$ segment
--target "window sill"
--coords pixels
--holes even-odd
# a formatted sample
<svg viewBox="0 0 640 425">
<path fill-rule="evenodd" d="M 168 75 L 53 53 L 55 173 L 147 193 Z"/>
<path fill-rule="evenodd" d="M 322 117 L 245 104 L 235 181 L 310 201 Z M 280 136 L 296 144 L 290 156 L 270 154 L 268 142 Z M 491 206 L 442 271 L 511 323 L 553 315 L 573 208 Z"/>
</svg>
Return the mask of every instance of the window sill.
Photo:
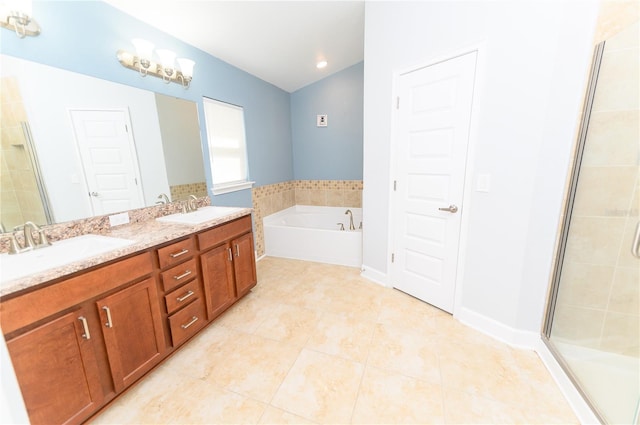
<svg viewBox="0 0 640 425">
<path fill-rule="evenodd" d="M 251 189 L 255 182 L 251 181 L 246 181 L 244 182 L 239 182 L 227 184 L 214 185 L 211 191 L 213 195 L 219 195 L 242 190 Z"/>
</svg>

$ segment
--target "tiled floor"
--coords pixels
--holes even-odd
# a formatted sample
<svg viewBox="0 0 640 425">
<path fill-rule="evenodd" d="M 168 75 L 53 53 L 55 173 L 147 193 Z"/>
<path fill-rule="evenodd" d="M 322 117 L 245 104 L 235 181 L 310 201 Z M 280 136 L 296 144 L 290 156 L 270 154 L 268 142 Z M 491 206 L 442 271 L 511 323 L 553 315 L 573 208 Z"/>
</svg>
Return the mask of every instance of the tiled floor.
<svg viewBox="0 0 640 425">
<path fill-rule="evenodd" d="M 259 286 L 160 367 L 109 407 L 94 423 L 208 423 L 383 423 L 387 424 L 408 423 L 579 423 L 535 353 L 513 349 L 462 325 L 447 314 L 398 291 L 382 287 L 360 278 L 358 269 L 267 257 L 258 263 Z"/>
</svg>

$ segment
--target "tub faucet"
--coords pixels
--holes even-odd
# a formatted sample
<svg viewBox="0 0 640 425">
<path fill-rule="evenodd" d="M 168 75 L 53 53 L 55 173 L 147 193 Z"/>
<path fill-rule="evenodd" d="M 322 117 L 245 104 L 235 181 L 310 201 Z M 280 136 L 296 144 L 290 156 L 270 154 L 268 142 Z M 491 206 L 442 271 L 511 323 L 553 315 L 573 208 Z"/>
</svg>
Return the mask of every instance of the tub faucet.
<svg viewBox="0 0 640 425">
<path fill-rule="evenodd" d="M 355 226 L 353 220 L 353 215 L 351 210 L 349 209 L 347 209 L 345 213 L 346 215 L 347 213 L 350 217 L 349 231 L 350 230 L 355 230 Z"/>
</svg>

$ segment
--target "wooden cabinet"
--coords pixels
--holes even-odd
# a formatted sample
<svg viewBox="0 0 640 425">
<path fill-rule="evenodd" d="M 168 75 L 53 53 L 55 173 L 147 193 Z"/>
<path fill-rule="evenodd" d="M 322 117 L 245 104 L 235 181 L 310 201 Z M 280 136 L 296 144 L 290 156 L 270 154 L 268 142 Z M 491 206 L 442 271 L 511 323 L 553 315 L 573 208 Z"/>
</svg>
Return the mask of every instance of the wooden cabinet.
<svg viewBox="0 0 640 425">
<path fill-rule="evenodd" d="M 32 330 L 8 341 L 7 344 L 28 412 L 31 424 L 50 424 L 77 423 L 86 418 L 101 405 L 103 397 L 98 370 L 98 365 L 92 342 L 93 335 L 88 332 L 86 313 L 79 309 L 44 323 Z"/>
<path fill-rule="evenodd" d="M 235 301 L 235 296 L 233 276 L 233 259 L 231 249 L 226 243 L 202 254 L 201 255 L 202 272 L 207 303 L 207 309 L 209 320 L 211 320 L 219 315 Z"/>
<path fill-rule="evenodd" d="M 164 348 L 161 329 L 155 280 L 149 277 L 138 283 L 130 284 L 152 274 L 153 268 L 150 253 L 143 253 L 1 302 L 2 325 L 8 348 L 31 423 L 56 424 L 61 423 L 70 424 L 81 423 L 98 410 L 105 401 L 134 381 L 160 360 L 158 351 Z M 106 327 L 111 314 L 112 327 Z"/>
<path fill-rule="evenodd" d="M 78 424 L 88 419 L 244 295 L 257 283 L 250 216 L 245 216 L 164 245 L 40 286 L 3 297 L 0 301 L 2 328 L 31 423 L 36 424 Z"/>
<path fill-rule="evenodd" d="M 202 275 L 207 304 L 207 308 L 210 320 L 218 316 L 238 299 L 247 293 L 257 282 L 256 278 L 251 221 L 250 216 L 246 216 L 223 225 L 198 234 L 198 238 L 201 254 Z"/>
<path fill-rule="evenodd" d="M 164 348 L 164 334 L 158 302 L 158 298 L 155 281 L 150 278 L 98 300 L 95 304 L 100 316 L 108 359 L 115 389 L 119 392 L 134 382 L 159 361 Z"/>
<path fill-rule="evenodd" d="M 231 241 L 232 250 L 234 254 L 234 272 L 237 294 L 238 298 L 243 296 L 251 290 L 257 283 L 253 240 L 252 233 L 247 233 Z"/>
</svg>

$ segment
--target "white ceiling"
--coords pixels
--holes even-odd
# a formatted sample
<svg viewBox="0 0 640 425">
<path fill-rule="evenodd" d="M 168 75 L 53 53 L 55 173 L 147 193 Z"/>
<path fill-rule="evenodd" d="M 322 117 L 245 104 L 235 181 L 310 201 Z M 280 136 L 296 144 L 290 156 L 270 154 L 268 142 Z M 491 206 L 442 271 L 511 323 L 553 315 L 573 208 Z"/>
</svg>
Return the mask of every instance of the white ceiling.
<svg viewBox="0 0 640 425">
<path fill-rule="evenodd" d="M 292 92 L 363 60 L 364 18 L 364 1 L 227 1 L 203 0 L 104 0 L 109 4 L 171 35 L 282 89 Z M 316 63 L 321 59 L 328 60 L 328 66 L 322 70 L 316 69 Z M 197 78 L 197 63 L 193 74 Z"/>
</svg>

